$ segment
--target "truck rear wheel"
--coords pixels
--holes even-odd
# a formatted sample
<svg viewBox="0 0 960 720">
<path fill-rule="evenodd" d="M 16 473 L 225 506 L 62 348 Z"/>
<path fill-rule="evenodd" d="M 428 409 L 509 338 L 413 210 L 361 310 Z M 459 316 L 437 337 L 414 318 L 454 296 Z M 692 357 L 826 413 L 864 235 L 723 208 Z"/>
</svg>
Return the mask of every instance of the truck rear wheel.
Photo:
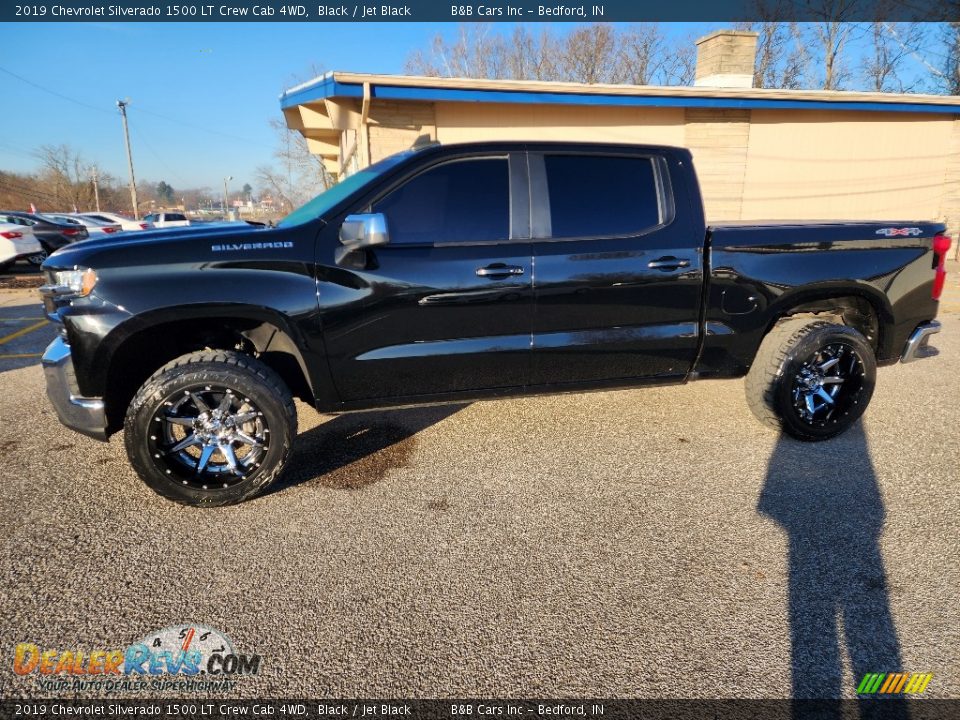
<svg viewBox="0 0 960 720">
<path fill-rule="evenodd" d="M 842 433 L 855 423 L 867 408 L 873 393 L 876 377 L 876 363 L 874 351 L 862 334 L 848 326 L 806 318 L 796 318 L 778 325 L 764 338 L 745 383 L 747 401 L 752 411 L 761 422 L 801 440 L 816 441 L 828 439 Z"/>
<path fill-rule="evenodd" d="M 128 408 L 125 420 L 125 445 L 131 464 L 144 482 L 154 491 L 174 501 L 193 506 L 220 506 L 240 502 L 261 493 L 278 477 L 286 462 L 297 431 L 296 411 L 290 391 L 278 375 L 266 365 L 246 354 L 230 351 L 203 351 L 181 356 L 154 373 L 139 390 Z"/>
</svg>

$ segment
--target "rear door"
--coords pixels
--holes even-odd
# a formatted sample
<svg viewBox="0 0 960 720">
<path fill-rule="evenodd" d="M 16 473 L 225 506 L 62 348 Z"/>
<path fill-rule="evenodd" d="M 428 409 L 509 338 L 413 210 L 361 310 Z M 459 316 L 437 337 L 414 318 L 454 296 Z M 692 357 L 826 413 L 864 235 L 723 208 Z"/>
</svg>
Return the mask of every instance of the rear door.
<svg viewBox="0 0 960 720">
<path fill-rule="evenodd" d="M 522 153 L 486 153 L 438 160 L 402 179 L 368 205 L 351 211 L 382 213 L 386 218 L 389 244 L 368 249 L 364 268 L 355 269 L 341 261 L 337 285 L 355 287 L 356 300 L 324 312 L 326 346 L 334 381 L 342 401 L 353 403 L 464 393 L 479 390 L 522 387 L 529 382 L 533 303 L 528 194 L 525 159 Z"/>
<path fill-rule="evenodd" d="M 637 378 L 675 378 L 685 376 L 693 365 L 698 344 L 699 311 L 703 274 L 703 228 L 694 229 L 679 212 L 670 180 L 671 163 L 664 157 L 653 155 L 553 151 L 530 154 L 530 163 L 535 281 L 532 384 L 603 381 Z"/>
</svg>

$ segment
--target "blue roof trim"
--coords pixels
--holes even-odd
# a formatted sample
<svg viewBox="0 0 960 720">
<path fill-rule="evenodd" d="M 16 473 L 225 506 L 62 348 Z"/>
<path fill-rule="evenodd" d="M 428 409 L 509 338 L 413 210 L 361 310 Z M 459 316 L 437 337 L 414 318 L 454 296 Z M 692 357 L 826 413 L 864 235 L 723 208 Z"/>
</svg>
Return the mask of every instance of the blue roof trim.
<svg viewBox="0 0 960 720">
<path fill-rule="evenodd" d="M 960 114 L 960 105 L 842 100 L 832 101 L 768 98 L 742 98 L 566 93 L 553 92 L 415 87 L 371 84 L 371 96 L 379 99 L 433 101 L 606 106 L 750 109 L 829 110 L 847 110 L 871 112 L 897 112 L 951 114 Z M 318 83 L 281 97 L 282 108 L 333 97 L 363 98 L 362 85 L 337 82 L 332 76 Z"/>
</svg>

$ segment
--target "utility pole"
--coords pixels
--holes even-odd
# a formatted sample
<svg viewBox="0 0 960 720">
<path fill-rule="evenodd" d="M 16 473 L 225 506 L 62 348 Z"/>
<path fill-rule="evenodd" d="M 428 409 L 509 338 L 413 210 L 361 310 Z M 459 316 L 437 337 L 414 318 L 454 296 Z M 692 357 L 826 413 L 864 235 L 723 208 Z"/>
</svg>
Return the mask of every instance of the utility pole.
<svg viewBox="0 0 960 720">
<path fill-rule="evenodd" d="M 129 135 L 126 110 L 127 101 L 116 100 L 116 103 L 121 113 L 124 132 L 125 142 L 129 171 L 131 196 L 133 207 L 134 219 L 139 220 L 140 218 L 132 156 Z"/>
<path fill-rule="evenodd" d="M 228 196 L 227 185 L 228 181 L 232 180 L 234 178 L 231 176 L 226 176 L 224 179 L 224 187 L 223 200 L 222 213 L 226 216 L 226 210 L 228 202 Z"/>
<path fill-rule="evenodd" d="M 97 212 L 100 212 L 101 209 L 100 204 L 98 186 L 98 170 L 96 166 L 91 169 L 92 180 L 95 196 L 95 203 Z"/>
</svg>

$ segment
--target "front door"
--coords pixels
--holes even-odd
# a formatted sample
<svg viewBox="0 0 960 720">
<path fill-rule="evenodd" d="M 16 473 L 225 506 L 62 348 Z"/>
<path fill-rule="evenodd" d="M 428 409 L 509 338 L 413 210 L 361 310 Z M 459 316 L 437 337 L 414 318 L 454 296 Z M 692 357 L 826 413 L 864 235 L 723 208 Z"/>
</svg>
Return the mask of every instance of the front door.
<svg viewBox="0 0 960 720">
<path fill-rule="evenodd" d="M 415 400 L 485 389 L 522 387 L 529 382 L 531 329 L 533 306 L 528 204 L 510 196 L 526 194 L 526 171 L 522 153 L 515 157 L 505 154 L 450 158 L 416 171 L 367 207 L 354 210 L 384 214 L 390 243 L 363 251 L 369 256 L 363 270 L 339 269 L 352 277 L 338 282 L 359 288 L 358 300 L 324 314 L 325 339 L 333 377 L 341 400 L 349 404 L 408 398 Z"/>
</svg>

